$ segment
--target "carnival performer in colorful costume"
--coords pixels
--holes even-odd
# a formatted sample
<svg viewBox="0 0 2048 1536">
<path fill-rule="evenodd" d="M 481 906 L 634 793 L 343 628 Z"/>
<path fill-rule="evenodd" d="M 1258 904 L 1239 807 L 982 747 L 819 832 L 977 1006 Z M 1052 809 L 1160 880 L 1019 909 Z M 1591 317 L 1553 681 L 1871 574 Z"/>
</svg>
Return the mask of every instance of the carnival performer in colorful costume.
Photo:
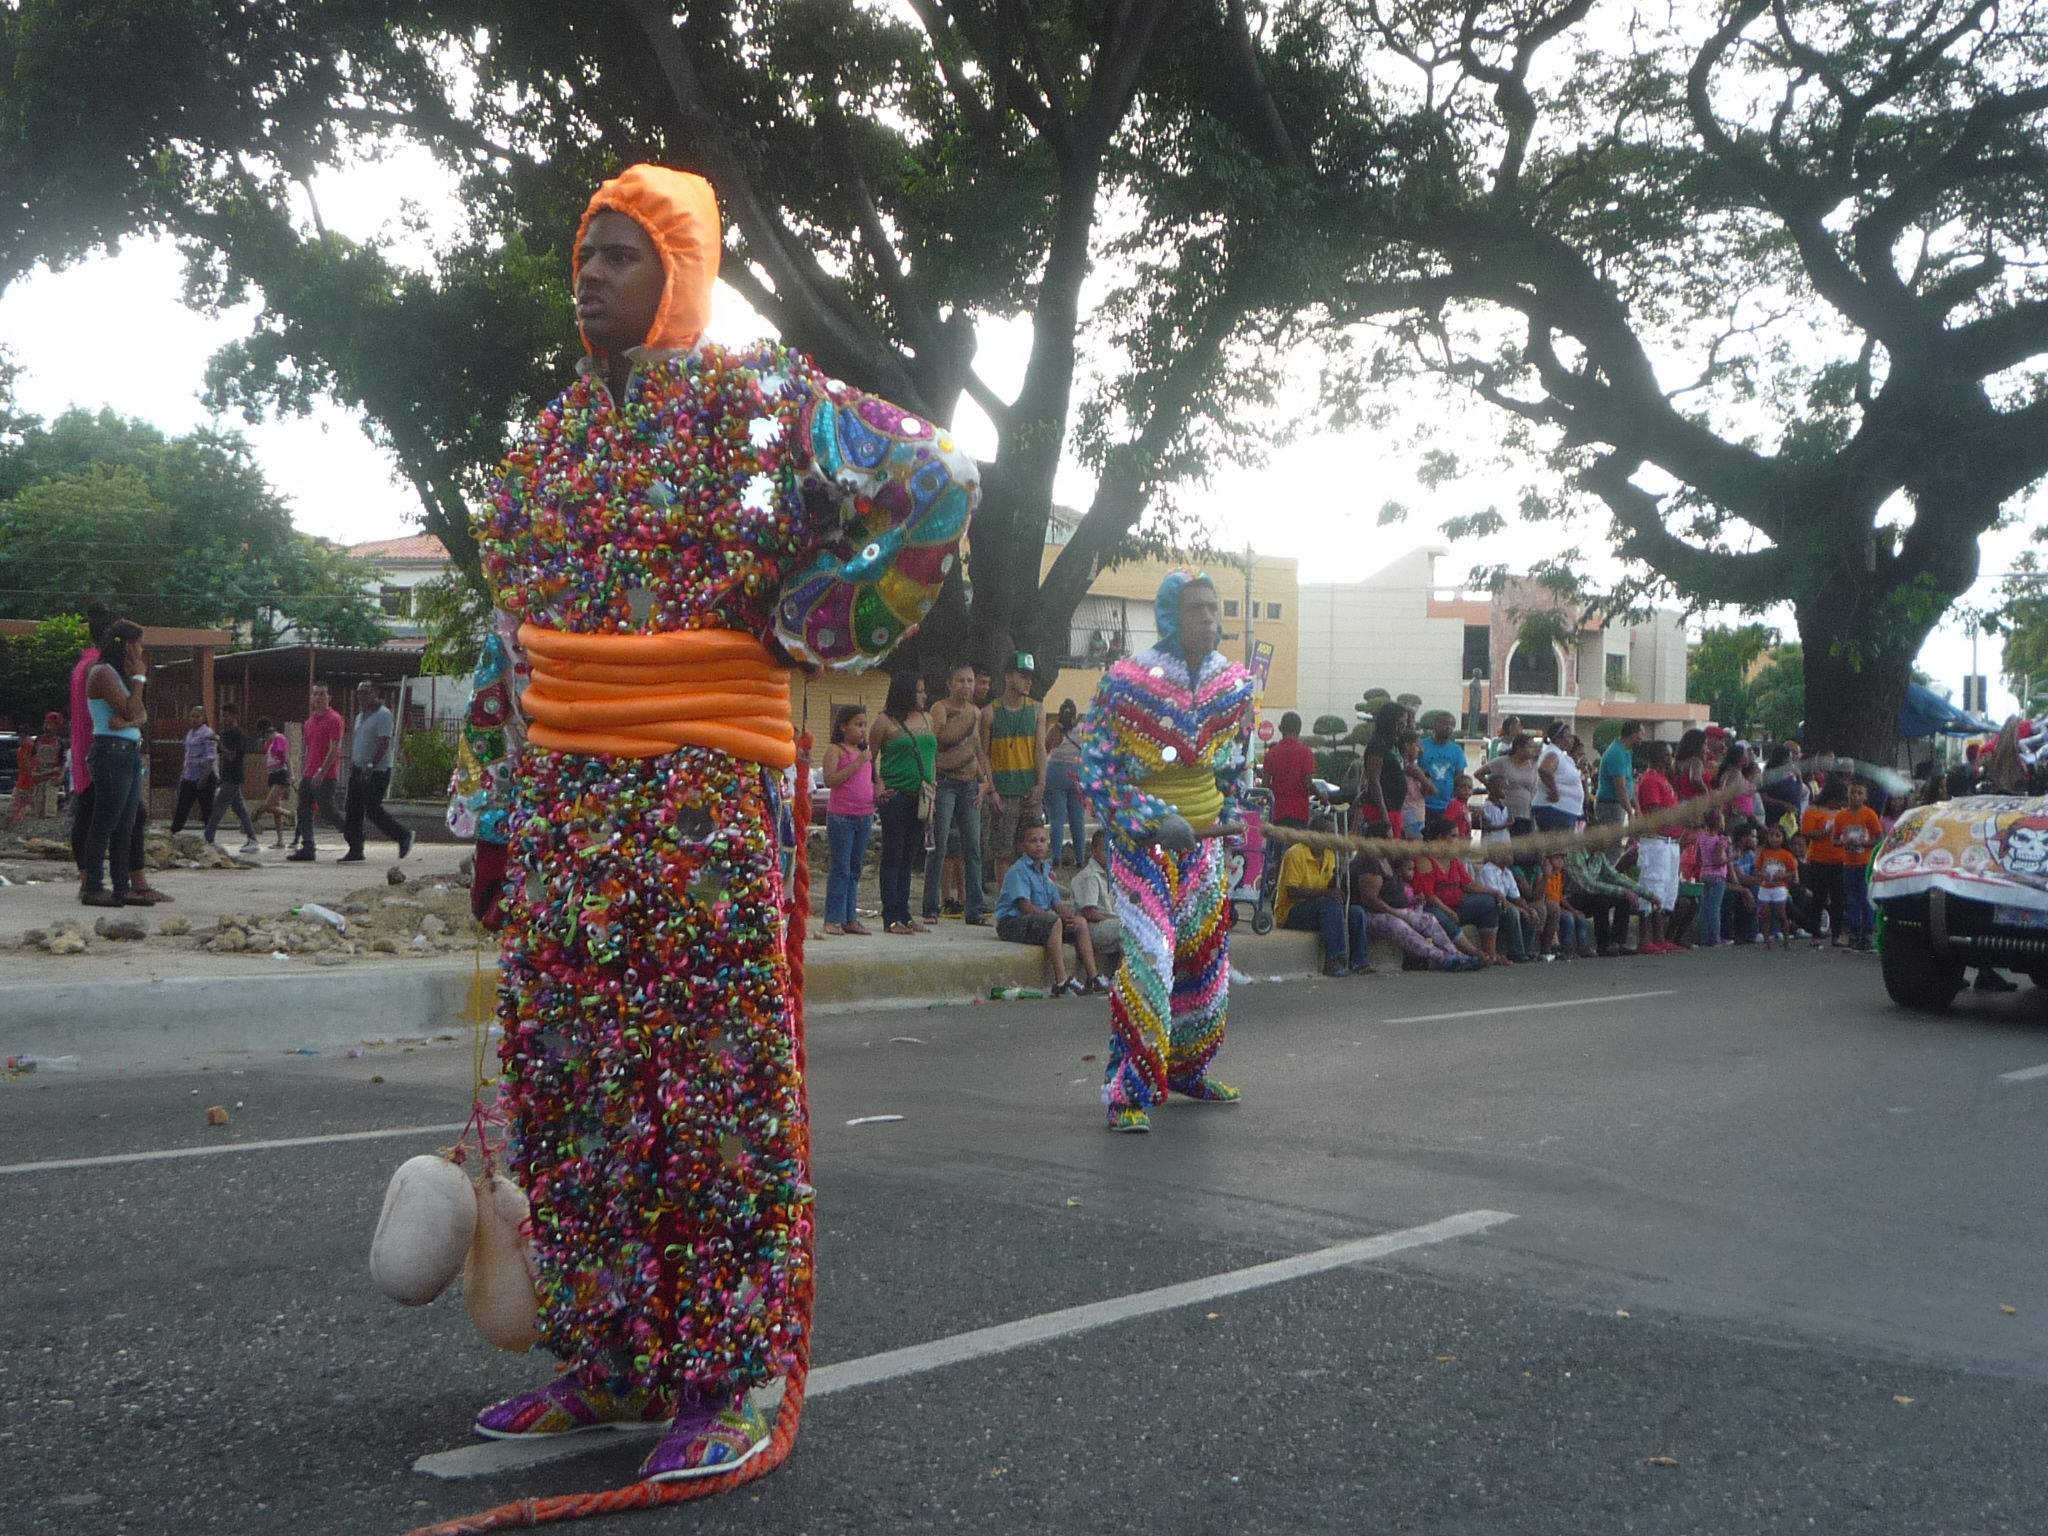
<svg viewBox="0 0 2048 1536">
<path fill-rule="evenodd" d="M 1114 664 L 1104 676 L 1082 731 L 1082 785 L 1108 832 L 1111 878 L 1124 937 L 1123 958 L 1111 991 L 1112 1037 L 1103 1095 L 1112 1131 L 1148 1132 L 1148 1110 L 1175 1093 L 1207 1103 L 1236 1103 L 1240 1092 L 1206 1075 L 1224 1034 L 1229 966 L 1224 854 L 1219 839 L 1243 831 L 1236 798 L 1254 712 L 1252 677 L 1218 651 L 1221 600 L 1205 574 L 1176 570 L 1156 594 L 1158 646 Z"/>
<path fill-rule="evenodd" d="M 917 628 L 953 565 L 977 495 L 976 468 L 942 429 L 820 373 L 806 357 L 769 342 L 734 351 L 703 342 L 721 241 L 712 188 L 698 177 L 640 164 L 599 189 L 578 230 L 574 287 L 587 356 L 578 377 L 507 460 L 477 541 L 502 617 L 486 646 L 454 787 L 451 826 L 478 839 L 474 904 L 505 936 L 497 1012 L 512 1173 L 529 1195 L 541 1342 L 566 1364 L 555 1382 L 484 1410 L 477 1429 L 500 1438 L 672 1423 L 642 1473 L 663 1481 L 729 1472 L 767 1445 L 769 1426 L 747 1394 L 789 1374 L 809 1345 L 813 1220 L 799 1014 L 791 978 L 785 854 L 793 834 L 782 778 L 795 761 L 788 668 L 866 669 Z"/>
</svg>

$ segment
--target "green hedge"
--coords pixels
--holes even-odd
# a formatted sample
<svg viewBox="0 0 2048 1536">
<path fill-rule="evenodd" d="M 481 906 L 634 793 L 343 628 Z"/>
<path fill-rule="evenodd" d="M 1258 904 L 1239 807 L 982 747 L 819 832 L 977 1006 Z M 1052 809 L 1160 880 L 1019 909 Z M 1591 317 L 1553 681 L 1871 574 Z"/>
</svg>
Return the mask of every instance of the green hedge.
<svg viewBox="0 0 2048 1536">
<path fill-rule="evenodd" d="M 454 734 L 434 730 L 401 732 L 398 764 L 391 793 L 394 799 L 437 800 L 446 796 L 455 763 L 456 747 Z"/>
</svg>

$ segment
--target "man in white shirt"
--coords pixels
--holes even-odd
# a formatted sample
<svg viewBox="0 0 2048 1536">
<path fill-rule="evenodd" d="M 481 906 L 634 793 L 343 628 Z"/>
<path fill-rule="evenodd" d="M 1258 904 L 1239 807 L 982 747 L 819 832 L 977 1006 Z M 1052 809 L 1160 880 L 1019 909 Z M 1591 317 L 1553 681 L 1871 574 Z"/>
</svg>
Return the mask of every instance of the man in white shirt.
<svg viewBox="0 0 2048 1536">
<path fill-rule="evenodd" d="M 1091 941 L 1099 966 L 1106 972 L 1113 971 L 1121 956 L 1122 927 L 1115 914 L 1112 888 L 1108 874 L 1104 833 L 1098 828 L 1089 841 L 1086 861 L 1074 874 L 1070 883 L 1070 899 L 1078 915 L 1089 923 Z"/>
</svg>

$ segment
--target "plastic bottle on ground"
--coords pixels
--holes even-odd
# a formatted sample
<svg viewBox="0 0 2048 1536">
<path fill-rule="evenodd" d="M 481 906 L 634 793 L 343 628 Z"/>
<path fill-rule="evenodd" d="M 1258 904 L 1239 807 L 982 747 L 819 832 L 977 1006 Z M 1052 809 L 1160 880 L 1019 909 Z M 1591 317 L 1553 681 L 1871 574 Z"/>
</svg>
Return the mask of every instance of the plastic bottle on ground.
<svg viewBox="0 0 2048 1536">
<path fill-rule="evenodd" d="M 73 1053 L 56 1057 L 39 1057 L 32 1054 L 21 1054 L 7 1057 L 6 1064 L 8 1071 L 27 1073 L 41 1070 L 64 1073 L 80 1071 L 82 1059 Z"/>
</svg>

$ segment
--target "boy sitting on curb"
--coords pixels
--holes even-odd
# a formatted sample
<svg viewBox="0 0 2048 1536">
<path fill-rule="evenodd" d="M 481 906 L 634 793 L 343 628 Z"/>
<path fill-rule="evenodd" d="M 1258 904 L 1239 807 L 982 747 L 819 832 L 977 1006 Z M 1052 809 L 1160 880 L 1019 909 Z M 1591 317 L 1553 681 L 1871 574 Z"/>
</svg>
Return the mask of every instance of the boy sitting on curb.
<svg viewBox="0 0 2048 1536">
<path fill-rule="evenodd" d="M 1061 900 L 1047 863 L 1051 836 L 1043 821 L 1037 821 L 1022 834 L 1020 857 L 1009 866 L 996 908 L 996 934 L 1002 941 L 1043 946 L 1054 980 L 1050 996 L 1106 995 L 1110 988 L 1098 971 L 1088 923 Z M 1068 975 L 1064 959 L 1064 944 L 1072 941 L 1086 978 L 1085 983 Z"/>
</svg>

